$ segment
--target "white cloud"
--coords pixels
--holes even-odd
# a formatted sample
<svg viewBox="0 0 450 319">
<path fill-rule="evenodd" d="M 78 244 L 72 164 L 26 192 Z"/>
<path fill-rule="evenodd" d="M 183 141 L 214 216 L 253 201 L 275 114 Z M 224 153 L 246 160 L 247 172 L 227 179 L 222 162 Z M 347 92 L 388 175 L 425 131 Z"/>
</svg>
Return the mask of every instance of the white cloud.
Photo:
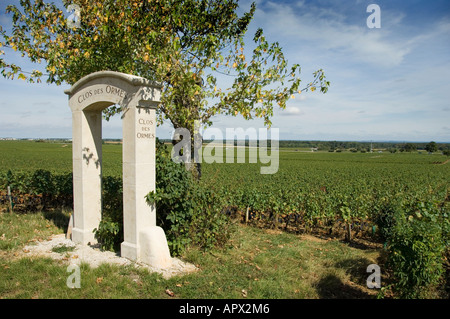
<svg viewBox="0 0 450 319">
<path fill-rule="evenodd" d="M 280 115 L 283 116 L 290 116 L 295 115 L 295 116 L 299 115 L 303 115 L 305 114 L 299 107 L 293 106 L 287 106 L 285 110 L 280 111 Z"/>
<path fill-rule="evenodd" d="M 281 37 L 290 47 L 297 46 L 304 52 L 315 52 L 332 51 L 334 56 L 338 55 L 346 59 L 356 60 L 384 67 L 390 67 L 399 65 L 410 51 L 411 44 L 391 37 L 391 32 L 403 19 L 403 15 L 395 15 L 388 25 L 379 29 L 369 29 L 365 24 L 366 15 L 362 11 L 361 18 L 362 24 L 349 24 L 346 20 L 344 15 L 326 7 L 315 7 L 310 5 L 307 10 L 302 8 L 302 5 L 289 5 L 271 2 L 263 8 L 257 11 L 255 24 L 265 21 L 271 21 L 264 29 L 273 38 L 279 39 Z M 383 17 L 388 16 L 389 12 L 383 12 Z"/>
</svg>

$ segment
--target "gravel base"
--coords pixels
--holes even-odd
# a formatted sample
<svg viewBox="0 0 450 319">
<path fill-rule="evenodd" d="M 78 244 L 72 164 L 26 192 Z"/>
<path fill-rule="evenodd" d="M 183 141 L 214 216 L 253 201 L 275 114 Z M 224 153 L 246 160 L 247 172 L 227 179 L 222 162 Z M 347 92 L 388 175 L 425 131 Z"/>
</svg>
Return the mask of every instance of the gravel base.
<svg viewBox="0 0 450 319">
<path fill-rule="evenodd" d="M 145 268 L 152 272 L 158 272 L 166 279 L 174 276 L 187 274 L 198 270 L 198 268 L 177 258 L 172 258 L 172 267 L 165 269 L 156 268 L 145 264 L 132 261 L 126 258 L 122 257 L 115 253 L 110 251 L 102 251 L 98 245 L 84 245 L 76 244 L 69 239 L 65 239 L 65 234 L 52 236 L 50 240 L 40 242 L 36 240 L 35 244 L 24 247 L 23 252 L 28 256 L 38 256 L 49 257 L 56 260 L 66 261 L 70 264 L 79 264 L 83 262 L 89 264 L 93 269 L 104 263 L 119 265 L 133 265 L 138 268 Z M 59 247 L 65 247 L 71 249 L 60 253 L 52 251 Z"/>
</svg>

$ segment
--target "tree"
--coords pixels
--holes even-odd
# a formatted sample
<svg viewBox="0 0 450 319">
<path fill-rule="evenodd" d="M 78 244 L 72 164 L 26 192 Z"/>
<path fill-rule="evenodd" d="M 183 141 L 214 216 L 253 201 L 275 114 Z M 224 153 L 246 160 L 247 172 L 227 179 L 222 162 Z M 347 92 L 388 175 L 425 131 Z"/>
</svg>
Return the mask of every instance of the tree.
<svg viewBox="0 0 450 319">
<path fill-rule="evenodd" d="M 388 151 L 391 153 L 396 153 L 397 152 L 397 148 L 388 148 Z"/>
<path fill-rule="evenodd" d="M 433 141 L 432 141 L 425 146 L 425 150 L 430 153 L 437 152 L 438 150 L 437 144 Z"/>
<path fill-rule="evenodd" d="M 416 150 L 416 146 L 412 143 L 406 143 L 403 147 L 402 149 L 407 152 L 411 152 Z"/>
<path fill-rule="evenodd" d="M 240 114 L 246 119 L 263 118 L 266 126 L 270 127 L 275 104 L 284 109 L 288 100 L 301 92 L 319 90 L 325 94 L 330 84 L 321 69 L 313 73 L 313 79 L 301 89 L 301 67 L 297 64 L 289 66 L 278 42 L 269 43 L 263 34 L 263 29 L 258 29 L 253 38 L 252 50 L 245 45 L 244 36 L 256 10 L 255 4 L 241 16 L 237 15 L 238 0 L 84 0 L 62 1 L 65 7 L 72 3 L 80 8 L 78 26 L 71 26 L 64 12 L 55 5 L 45 3 L 41 0 L 22 0 L 20 9 L 13 5 L 7 6 L 7 13 L 12 14 L 12 34 L 0 29 L 3 40 L 0 44 L 18 51 L 35 63 L 45 62 L 46 75 L 39 71 L 25 72 L 20 66 L 8 63 L 0 57 L 0 69 L 3 76 L 12 79 L 16 77 L 31 82 L 39 82 L 46 76 L 47 82 L 59 85 L 63 83 L 72 84 L 82 77 L 96 71 L 111 70 L 140 76 L 163 83 L 162 102 L 157 112 L 158 124 L 167 119 L 177 128 L 186 128 L 194 134 L 194 121 L 199 120 L 207 126 L 212 124 L 211 117 L 218 114 L 236 116 Z M 234 78 L 232 85 L 224 89 L 218 82 L 218 74 L 224 74 Z M 118 105 L 104 110 L 106 118 L 122 111 Z"/>
</svg>

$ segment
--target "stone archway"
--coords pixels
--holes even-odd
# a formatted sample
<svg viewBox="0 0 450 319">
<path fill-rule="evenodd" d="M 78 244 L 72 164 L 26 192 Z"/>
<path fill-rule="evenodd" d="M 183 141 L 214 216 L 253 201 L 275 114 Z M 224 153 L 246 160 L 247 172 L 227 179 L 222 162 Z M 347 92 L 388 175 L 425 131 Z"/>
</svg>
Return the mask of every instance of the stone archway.
<svg viewBox="0 0 450 319">
<path fill-rule="evenodd" d="M 121 245 L 121 256 L 161 268 L 170 267 L 171 260 L 166 238 L 163 229 L 156 226 L 156 212 L 154 207 L 146 202 L 145 197 L 150 191 L 155 190 L 155 163 L 156 109 L 160 99 L 161 85 L 143 78 L 112 71 L 99 71 L 83 77 L 65 92 L 69 97 L 69 104 L 72 114 L 74 208 L 72 238 L 74 242 L 84 244 L 95 242 L 93 229 L 98 227 L 101 217 L 102 139 L 102 110 L 109 106 L 116 104 L 123 107 L 122 119 L 123 123 L 123 190 L 124 241 Z"/>
</svg>

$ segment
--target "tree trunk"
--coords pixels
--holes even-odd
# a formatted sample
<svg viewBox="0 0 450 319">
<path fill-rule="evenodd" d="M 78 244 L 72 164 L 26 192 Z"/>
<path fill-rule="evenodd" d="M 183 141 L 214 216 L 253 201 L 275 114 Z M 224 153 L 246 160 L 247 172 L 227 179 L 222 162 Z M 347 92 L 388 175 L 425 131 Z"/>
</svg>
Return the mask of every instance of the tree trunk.
<svg viewBox="0 0 450 319">
<path fill-rule="evenodd" d="M 201 166 L 201 160 L 199 150 L 196 149 L 196 145 L 201 148 L 203 139 L 200 133 L 192 133 L 193 130 L 190 130 L 191 135 L 190 152 L 190 161 L 185 161 L 185 166 L 186 170 L 191 171 L 193 175 L 196 180 L 200 180 L 202 175 Z M 181 141 L 180 136 L 175 136 L 172 140 L 172 145 L 174 146 Z"/>
<path fill-rule="evenodd" d="M 202 146 L 203 138 L 201 134 L 194 129 L 193 135 L 191 132 L 191 160 L 192 166 L 191 171 L 194 177 L 198 180 L 200 180 L 202 175 L 201 166 L 202 158 L 200 158 L 202 154 Z"/>
<path fill-rule="evenodd" d="M 190 96 L 179 95 L 176 103 L 183 106 L 189 110 L 189 115 L 187 120 L 177 123 L 179 126 L 189 130 L 190 136 L 190 161 L 186 160 L 185 165 L 187 170 L 192 172 L 195 179 L 200 180 L 202 174 L 201 171 L 201 163 L 202 159 L 200 157 L 202 144 L 203 140 L 202 136 L 199 131 L 200 127 L 196 127 L 196 120 L 200 120 L 201 118 L 199 114 L 199 106 L 201 102 L 200 97 L 196 96 L 192 102 Z M 196 84 L 201 90 L 203 87 L 203 81 L 201 77 L 198 77 Z M 172 144 L 175 145 L 179 140 L 177 141 L 172 140 Z M 200 149 L 200 153 L 196 148 L 197 144 Z M 171 124 L 174 124 L 173 120 Z M 177 127 L 174 125 L 175 129 Z"/>
</svg>

